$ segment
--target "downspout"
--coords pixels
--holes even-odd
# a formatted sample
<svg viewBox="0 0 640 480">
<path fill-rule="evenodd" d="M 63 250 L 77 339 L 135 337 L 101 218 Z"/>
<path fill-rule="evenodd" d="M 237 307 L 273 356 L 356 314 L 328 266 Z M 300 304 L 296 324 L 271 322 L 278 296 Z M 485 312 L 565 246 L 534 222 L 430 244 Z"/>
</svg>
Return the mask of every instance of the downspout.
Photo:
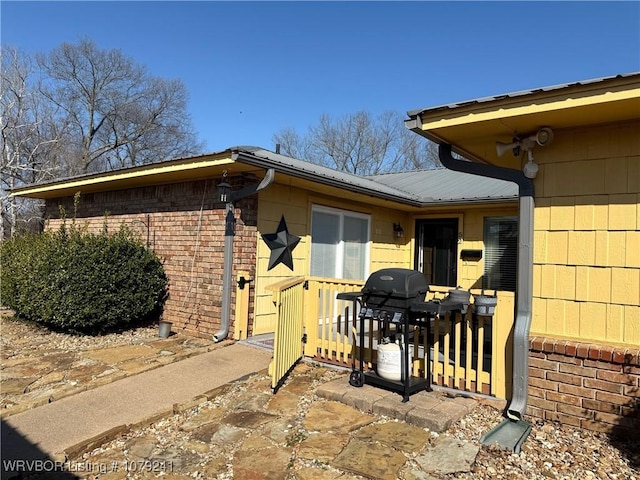
<svg viewBox="0 0 640 480">
<path fill-rule="evenodd" d="M 235 225 L 236 221 L 234 216 L 235 202 L 241 199 L 254 194 L 272 184 L 275 177 L 275 169 L 268 169 L 261 183 L 246 187 L 236 192 L 231 192 L 229 201 L 226 204 L 224 256 L 221 322 L 221 326 L 219 331 L 212 336 L 215 343 L 219 342 L 227 337 L 229 332 L 231 301 L 231 295 L 233 276 L 233 242 L 235 234 Z"/>
<path fill-rule="evenodd" d="M 518 259 L 516 300 L 516 316 L 514 328 L 513 365 L 513 392 L 511 401 L 506 410 L 507 417 L 512 420 L 521 420 L 526 411 L 528 388 L 528 339 L 532 316 L 533 236 L 534 192 L 533 181 L 525 176 L 522 171 L 514 169 L 466 161 L 453 158 L 451 154 L 452 148 L 450 144 L 439 144 L 439 159 L 444 166 L 451 170 L 492 178 L 514 182 L 519 186 Z"/>
</svg>

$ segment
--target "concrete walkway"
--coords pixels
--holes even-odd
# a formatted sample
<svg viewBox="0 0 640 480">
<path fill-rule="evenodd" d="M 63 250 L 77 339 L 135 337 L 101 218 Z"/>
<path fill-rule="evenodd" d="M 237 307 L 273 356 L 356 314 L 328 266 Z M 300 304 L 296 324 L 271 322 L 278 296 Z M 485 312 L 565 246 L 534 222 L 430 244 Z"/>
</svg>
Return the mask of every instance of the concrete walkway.
<svg viewBox="0 0 640 480">
<path fill-rule="evenodd" d="M 236 379 L 267 368 L 272 355 L 269 351 L 236 343 L 153 370 L 136 375 L 14 415 L 2 420 L 2 458 L 25 458 L 24 446 L 29 444 L 52 459 L 70 447 L 119 426 L 134 424 L 172 409 L 173 405 L 187 402 L 198 396 Z"/>
</svg>

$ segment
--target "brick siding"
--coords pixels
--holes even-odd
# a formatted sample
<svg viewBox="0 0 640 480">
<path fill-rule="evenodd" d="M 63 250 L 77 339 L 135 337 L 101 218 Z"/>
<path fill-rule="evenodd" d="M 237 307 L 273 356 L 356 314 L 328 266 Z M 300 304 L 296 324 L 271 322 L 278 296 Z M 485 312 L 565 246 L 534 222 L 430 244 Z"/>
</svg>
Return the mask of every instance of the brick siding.
<svg viewBox="0 0 640 480">
<path fill-rule="evenodd" d="M 640 436 L 640 349 L 619 347 L 533 336 L 530 340 L 528 415 L 555 421 L 582 428 L 614 434 Z"/>
<path fill-rule="evenodd" d="M 216 183 L 213 179 L 180 183 L 145 187 L 82 195 L 75 215 L 77 224 L 84 226 L 90 231 L 99 232 L 106 225 L 114 232 L 123 223 L 138 233 L 143 241 L 147 241 L 162 261 L 169 281 L 169 292 L 162 319 L 173 322 L 172 330 L 196 336 L 209 338 L 220 329 L 225 229 L 225 207 L 216 201 Z M 234 283 L 238 271 L 248 271 L 253 278 L 255 274 L 257 230 L 257 199 L 255 195 L 237 202 L 235 212 L 236 226 L 234 242 L 233 275 Z M 73 197 L 46 200 L 46 228 L 56 228 L 61 224 L 60 206 L 64 207 L 68 223 L 74 216 Z M 232 288 L 230 327 L 230 338 L 233 334 L 235 295 L 235 288 Z M 249 334 L 252 330 L 253 294 L 249 306 Z M 236 179 L 228 179 L 234 189 L 245 186 Z"/>
</svg>

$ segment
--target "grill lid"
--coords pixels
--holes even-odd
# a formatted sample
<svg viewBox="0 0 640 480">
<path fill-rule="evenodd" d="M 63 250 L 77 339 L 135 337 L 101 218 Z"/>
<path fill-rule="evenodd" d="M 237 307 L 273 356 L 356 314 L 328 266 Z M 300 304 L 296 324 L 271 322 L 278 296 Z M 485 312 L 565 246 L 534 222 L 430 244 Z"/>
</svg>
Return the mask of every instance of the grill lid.
<svg viewBox="0 0 640 480">
<path fill-rule="evenodd" d="M 422 273 L 416 270 L 400 268 L 388 268 L 379 270 L 371 274 L 362 289 L 363 294 L 369 296 L 383 296 L 401 299 L 422 301 L 429 288 L 428 284 Z"/>
</svg>

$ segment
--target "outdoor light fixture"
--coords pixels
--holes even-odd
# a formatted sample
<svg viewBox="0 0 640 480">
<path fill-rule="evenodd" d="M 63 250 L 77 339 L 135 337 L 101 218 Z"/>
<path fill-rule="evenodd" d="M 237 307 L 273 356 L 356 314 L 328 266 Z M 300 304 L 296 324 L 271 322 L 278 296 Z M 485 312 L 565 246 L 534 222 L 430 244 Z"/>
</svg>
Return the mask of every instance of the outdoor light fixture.
<svg viewBox="0 0 640 480">
<path fill-rule="evenodd" d="M 534 161 L 532 150 L 537 146 L 547 146 L 553 141 L 554 135 L 550 127 L 543 127 L 534 134 L 532 134 L 523 139 L 514 136 L 512 143 L 507 144 L 500 142 L 496 142 L 496 149 L 498 156 L 501 156 L 509 150 L 512 150 L 514 156 L 519 156 L 522 149 L 527 152 L 528 161 L 523 168 L 523 172 L 526 177 L 531 179 L 535 178 L 538 172 L 538 166 Z"/>
<path fill-rule="evenodd" d="M 404 231 L 402 227 L 399 223 L 394 223 L 393 225 L 393 229 L 395 237 L 399 238 L 403 238 L 404 236 Z"/>
<path fill-rule="evenodd" d="M 221 203 L 229 203 L 231 200 L 230 196 L 231 192 L 231 185 L 226 181 L 227 173 L 226 169 L 223 173 L 223 177 L 220 183 L 218 183 L 217 188 L 218 198 Z"/>
<path fill-rule="evenodd" d="M 524 175 L 528 178 L 531 179 L 535 178 L 538 172 L 539 168 L 537 164 L 534 161 L 531 151 L 528 151 L 528 162 L 524 165 L 523 170 Z"/>
</svg>

